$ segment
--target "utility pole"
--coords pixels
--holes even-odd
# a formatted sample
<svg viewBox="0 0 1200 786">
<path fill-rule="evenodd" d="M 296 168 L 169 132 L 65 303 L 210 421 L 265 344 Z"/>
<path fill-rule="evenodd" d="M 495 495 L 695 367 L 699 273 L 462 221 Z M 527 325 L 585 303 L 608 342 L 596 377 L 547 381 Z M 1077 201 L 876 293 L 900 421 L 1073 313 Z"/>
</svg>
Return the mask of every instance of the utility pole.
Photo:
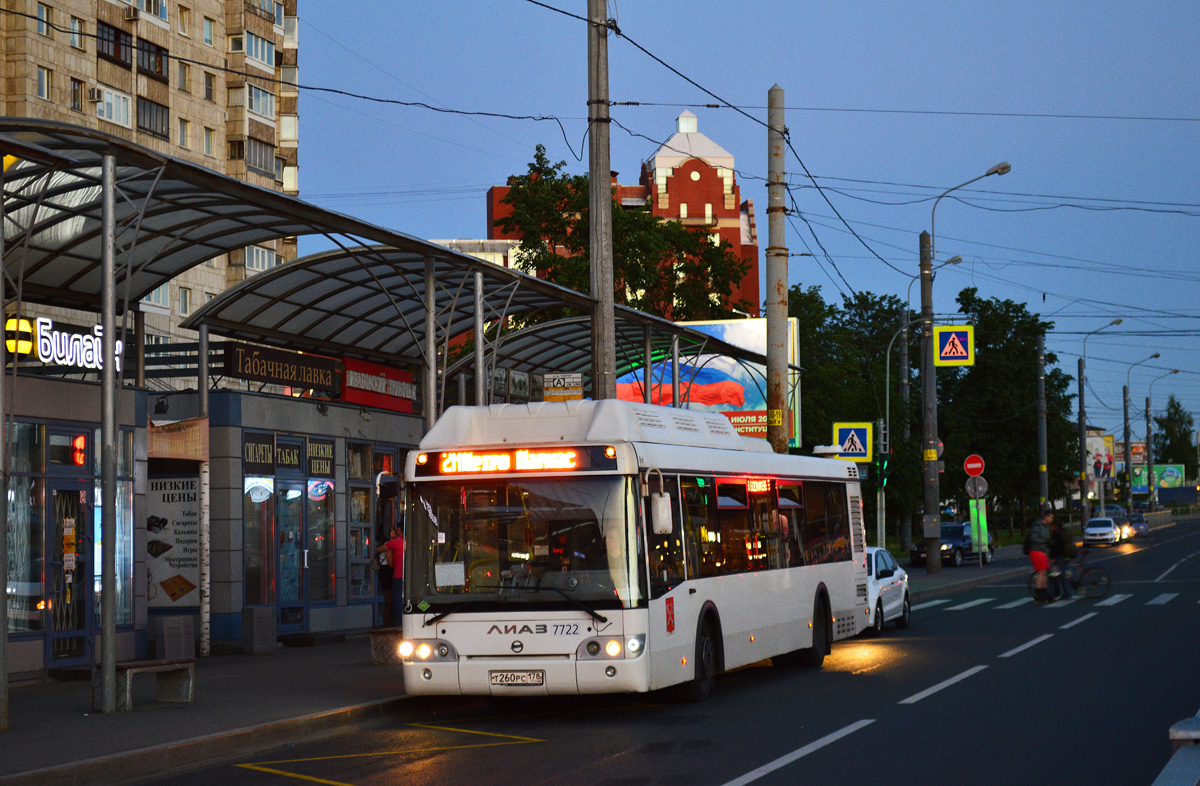
<svg viewBox="0 0 1200 786">
<path fill-rule="evenodd" d="M 1078 361 L 1078 428 L 1079 450 L 1079 485 L 1081 520 L 1081 525 L 1085 525 L 1090 518 L 1090 503 L 1088 499 L 1088 494 L 1090 487 L 1087 472 L 1086 418 L 1084 402 L 1085 372 L 1085 359 L 1081 356 Z"/>
<path fill-rule="evenodd" d="M 607 43 L 608 25 L 605 0 L 588 0 L 588 109 L 590 141 L 589 146 L 589 215 L 590 293 L 597 301 L 592 317 L 593 399 L 616 399 L 614 278 L 612 248 L 612 201 L 610 155 L 610 128 Z"/>
<path fill-rule="evenodd" d="M 908 331 L 910 313 L 907 306 L 903 318 L 905 322 L 901 329 L 899 389 L 902 406 L 902 417 L 901 421 L 902 441 L 906 445 L 911 436 L 910 421 L 910 375 L 908 349 Z M 903 514 L 900 518 L 900 551 L 908 551 L 911 547 L 912 542 L 911 521 L 910 512 L 905 505 L 902 509 Z"/>
<path fill-rule="evenodd" d="M 1124 428 L 1123 437 L 1124 441 L 1125 471 L 1125 503 L 1131 516 L 1133 511 L 1132 502 L 1132 478 L 1133 466 L 1131 450 L 1131 437 L 1129 388 L 1127 384 L 1123 389 Z M 1200 456 L 1200 447 L 1198 447 L 1198 456 Z"/>
<path fill-rule="evenodd" d="M 1145 405 L 1146 438 L 1147 475 L 1148 499 L 1148 510 L 1152 513 L 1156 511 L 1155 499 L 1154 464 L 1152 442 L 1151 403 L 1151 399 L 1148 394 Z"/>
<path fill-rule="evenodd" d="M 784 424 L 787 399 L 788 362 L 787 347 L 787 315 L 788 251 L 785 245 L 784 166 L 784 91 L 777 83 L 768 92 L 768 201 L 769 242 L 766 255 L 767 411 L 767 439 L 776 453 L 787 453 L 788 437 Z"/>
<path fill-rule="evenodd" d="M 1048 502 L 1048 477 L 1047 414 L 1047 408 L 1045 394 L 1045 373 L 1044 332 L 1037 336 L 1037 431 L 1038 451 L 1039 503 L 1044 508 Z"/>
<path fill-rule="evenodd" d="M 931 234 L 923 231 L 920 235 L 920 272 L 922 311 L 922 333 L 921 338 L 923 402 L 923 535 L 927 549 L 926 569 L 928 573 L 939 573 L 941 569 L 940 550 L 940 490 L 939 486 L 936 387 L 934 359 L 932 289 L 932 257 Z"/>
</svg>

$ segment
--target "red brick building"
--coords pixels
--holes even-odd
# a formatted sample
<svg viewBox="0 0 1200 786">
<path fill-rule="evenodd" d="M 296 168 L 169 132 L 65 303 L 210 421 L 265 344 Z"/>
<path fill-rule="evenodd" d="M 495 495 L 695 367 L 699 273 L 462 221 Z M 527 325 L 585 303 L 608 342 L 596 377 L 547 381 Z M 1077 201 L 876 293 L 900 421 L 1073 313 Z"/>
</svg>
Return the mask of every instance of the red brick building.
<svg viewBox="0 0 1200 786">
<path fill-rule="evenodd" d="M 746 275 L 732 293 L 733 301 L 744 300 L 752 305 L 751 314 L 758 317 L 760 308 L 758 240 L 752 199 L 742 202 L 734 171 L 734 157 L 698 130 L 697 116 L 686 110 L 677 119 L 677 132 L 642 164 L 639 185 L 621 185 L 613 172 L 612 185 L 615 200 L 623 207 L 649 207 L 653 214 L 662 218 L 676 220 L 728 242 L 737 256 L 750 265 Z M 509 192 L 509 186 L 493 186 L 487 193 L 488 240 L 520 240 L 515 236 L 501 232 L 494 224 L 511 211 L 502 201 Z"/>
</svg>

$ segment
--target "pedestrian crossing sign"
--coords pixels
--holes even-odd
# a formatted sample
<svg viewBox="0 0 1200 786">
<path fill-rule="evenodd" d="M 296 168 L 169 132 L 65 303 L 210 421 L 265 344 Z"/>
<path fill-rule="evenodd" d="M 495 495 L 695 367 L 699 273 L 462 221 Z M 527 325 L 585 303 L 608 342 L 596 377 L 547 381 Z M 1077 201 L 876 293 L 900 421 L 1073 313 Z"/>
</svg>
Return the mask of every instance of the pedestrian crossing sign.
<svg viewBox="0 0 1200 786">
<path fill-rule="evenodd" d="M 837 458 L 859 462 L 872 462 L 873 456 L 872 423 L 833 423 L 833 436 L 834 444 L 838 446 Z"/>
<path fill-rule="evenodd" d="M 975 356 L 973 329 L 973 325 L 956 325 L 954 326 L 934 326 L 933 333 L 936 349 L 934 360 L 934 366 L 970 366 L 974 364 Z"/>
</svg>

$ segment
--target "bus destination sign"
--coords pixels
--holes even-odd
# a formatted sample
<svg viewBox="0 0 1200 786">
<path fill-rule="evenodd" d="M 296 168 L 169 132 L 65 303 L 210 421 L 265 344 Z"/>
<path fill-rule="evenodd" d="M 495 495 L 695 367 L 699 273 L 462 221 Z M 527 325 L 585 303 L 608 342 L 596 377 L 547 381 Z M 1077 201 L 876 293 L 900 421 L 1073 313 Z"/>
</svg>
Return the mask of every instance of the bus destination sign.
<svg viewBox="0 0 1200 786">
<path fill-rule="evenodd" d="M 559 471 L 569 472 L 615 470 L 617 466 L 614 449 L 599 446 L 573 447 L 555 446 L 551 448 L 524 448 L 450 451 L 421 453 L 416 457 L 416 475 L 420 477 Z"/>
</svg>

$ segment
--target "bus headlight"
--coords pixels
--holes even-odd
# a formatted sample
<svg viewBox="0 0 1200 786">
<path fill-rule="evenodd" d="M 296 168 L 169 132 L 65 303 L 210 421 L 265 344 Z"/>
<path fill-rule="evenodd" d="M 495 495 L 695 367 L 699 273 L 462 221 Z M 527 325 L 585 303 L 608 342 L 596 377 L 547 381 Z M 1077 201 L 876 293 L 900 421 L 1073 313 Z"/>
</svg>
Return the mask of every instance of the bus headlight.
<svg viewBox="0 0 1200 786">
<path fill-rule="evenodd" d="M 404 640 L 399 646 L 398 651 L 402 659 L 406 662 L 452 662 L 458 659 L 456 649 L 448 642 L 437 640 L 413 641 Z"/>
<path fill-rule="evenodd" d="M 614 636 L 591 638 L 586 640 L 579 645 L 576 651 L 576 660 L 601 660 L 632 659 L 640 656 L 645 648 L 645 636 L 641 634 L 629 636 Z"/>
</svg>

